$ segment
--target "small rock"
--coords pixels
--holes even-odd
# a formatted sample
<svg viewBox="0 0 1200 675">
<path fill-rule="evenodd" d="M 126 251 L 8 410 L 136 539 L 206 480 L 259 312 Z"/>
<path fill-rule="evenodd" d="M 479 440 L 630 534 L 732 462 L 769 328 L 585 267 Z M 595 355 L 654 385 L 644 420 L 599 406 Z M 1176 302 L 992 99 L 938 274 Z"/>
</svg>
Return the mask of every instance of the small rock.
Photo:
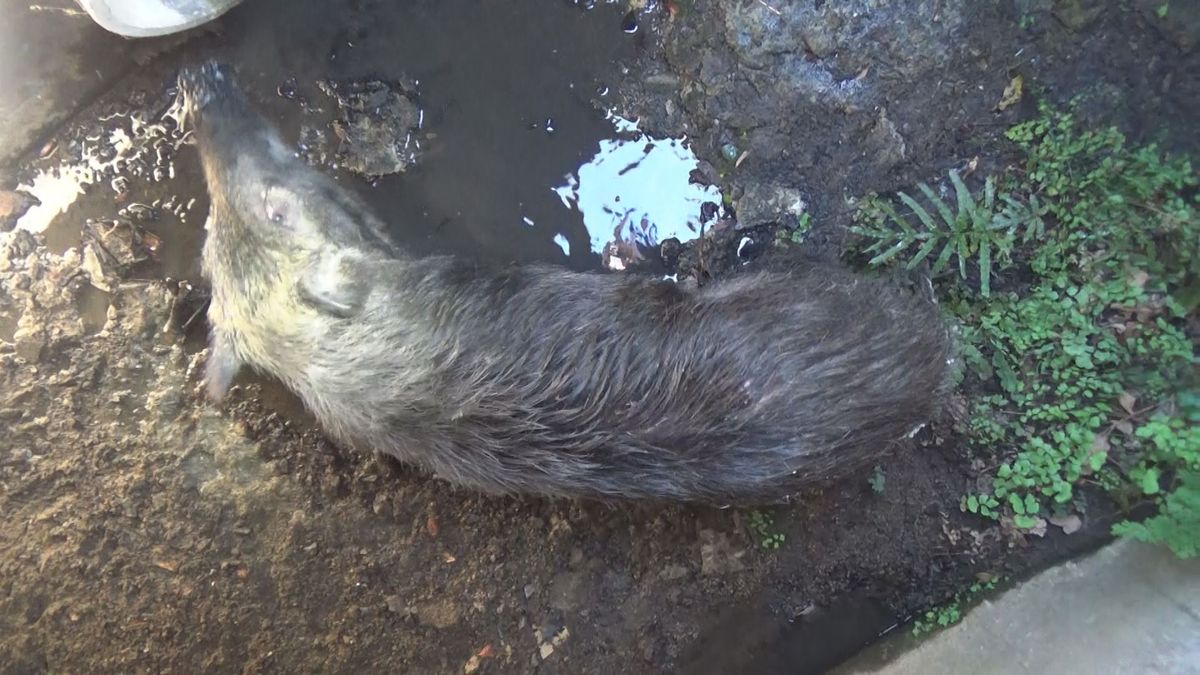
<svg viewBox="0 0 1200 675">
<path fill-rule="evenodd" d="M 443 600 L 422 605 L 416 609 L 416 614 L 420 623 L 442 629 L 455 625 L 459 620 L 459 609 L 451 600 Z"/>
<path fill-rule="evenodd" d="M 747 187 L 735 205 L 738 227 L 744 228 L 773 223 L 792 224 L 805 212 L 807 205 L 802 193 L 797 189 L 775 184 L 766 185 L 754 184 Z"/>
<path fill-rule="evenodd" d="M 14 335 L 15 354 L 30 363 L 38 363 L 47 345 L 47 339 L 44 333 L 35 326 L 19 326 Z"/>
<path fill-rule="evenodd" d="M 108 281 L 98 254 L 94 245 L 89 245 L 84 248 L 83 259 L 79 268 L 88 274 L 91 285 L 100 290 L 109 293 L 113 292 L 113 284 Z"/>
<path fill-rule="evenodd" d="M 6 232 L 12 230 L 20 218 L 32 207 L 42 203 L 35 197 L 25 192 L 17 191 L 0 190 L 0 232 Z"/>
<path fill-rule="evenodd" d="M 1104 0 L 1055 0 L 1052 13 L 1065 27 L 1074 32 L 1081 31 L 1098 18 L 1104 9 Z"/>
<path fill-rule="evenodd" d="M 396 595 L 390 595 L 384 598 L 388 612 L 400 614 L 406 613 L 407 608 L 400 596 Z"/>
</svg>

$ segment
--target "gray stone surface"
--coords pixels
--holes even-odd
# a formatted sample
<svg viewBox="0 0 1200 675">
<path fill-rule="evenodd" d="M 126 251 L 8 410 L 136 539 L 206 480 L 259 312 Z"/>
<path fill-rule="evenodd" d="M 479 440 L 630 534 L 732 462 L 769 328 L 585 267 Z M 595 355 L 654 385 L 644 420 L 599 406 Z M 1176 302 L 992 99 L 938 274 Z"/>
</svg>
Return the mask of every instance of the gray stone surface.
<svg viewBox="0 0 1200 675">
<path fill-rule="evenodd" d="M 970 612 L 963 622 L 924 641 L 882 667 L 870 663 L 889 650 L 886 645 L 838 670 L 844 673 L 884 673 L 890 675 L 949 673 L 1200 673 L 1200 558 L 1182 562 L 1164 549 L 1122 540 L 1088 557 L 1049 570 Z"/>
</svg>

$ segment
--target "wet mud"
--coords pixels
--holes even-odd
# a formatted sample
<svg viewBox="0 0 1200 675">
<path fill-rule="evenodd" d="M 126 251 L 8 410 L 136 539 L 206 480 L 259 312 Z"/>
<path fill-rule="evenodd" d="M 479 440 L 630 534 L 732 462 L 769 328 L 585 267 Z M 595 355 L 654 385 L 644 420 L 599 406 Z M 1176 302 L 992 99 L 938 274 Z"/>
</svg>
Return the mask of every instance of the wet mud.
<svg viewBox="0 0 1200 675">
<path fill-rule="evenodd" d="M 713 0 L 627 3 L 295 2 L 259 0 L 188 36 L 127 45 L 74 24 L 79 17 L 24 14 L 25 4 L 2 8 L 31 30 L 74 36 L 61 49 L 104 72 L 103 87 L 81 85 L 81 66 L 61 78 L 72 94 L 39 133 L 5 136 L 0 191 L 23 190 L 37 198 L 0 233 L 0 534 L 0 661 L 3 672 L 543 672 L 820 672 L 981 574 L 1019 576 L 1101 543 L 1117 514 L 1103 497 L 1089 495 L 1083 531 L 1024 538 L 960 513 L 959 496 L 977 488 L 985 470 L 943 420 L 877 467 L 886 487 L 872 490 L 869 472 L 766 511 L 770 524 L 751 511 L 482 497 L 331 445 L 280 384 L 244 375 L 225 409 L 206 404 L 198 393 L 204 326 L 197 255 L 208 205 L 194 152 L 167 116 L 177 68 L 209 56 L 235 63 L 253 100 L 266 109 L 301 154 L 364 196 L 410 250 L 706 279 L 763 264 L 801 264 L 805 255 L 838 253 L 851 197 L 930 179 L 971 161 L 1004 163 L 1003 128 L 1033 111 L 1033 96 L 1002 112 L 994 108 L 1014 73 L 1052 101 L 1085 94 L 1085 113 L 1188 152 L 1200 85 L 1197 21 L 1181 6 L 1162 21 L 1147 3 L 923 1 L 908 3 Z M 44 67 L 23 71 L 4 63 L 8 81 Z M 793 236 L 805 213 L 812 231 Z"/>
</svg>

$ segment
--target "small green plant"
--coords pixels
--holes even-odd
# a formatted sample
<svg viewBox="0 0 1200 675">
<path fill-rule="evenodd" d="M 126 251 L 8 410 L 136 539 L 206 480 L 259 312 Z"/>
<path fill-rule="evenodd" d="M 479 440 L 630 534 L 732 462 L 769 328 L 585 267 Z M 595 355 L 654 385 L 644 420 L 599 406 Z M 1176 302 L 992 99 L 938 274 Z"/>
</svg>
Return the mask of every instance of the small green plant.
<svg viewBox="0 0 1200 675">
<path fill-rule="evenodd" d="M 1163 2 L 1160 6 L 1156 8 L 1155 12 L 1159 19 L 1165 19 L 1169 12 L 1169 2 Z"/>
<path fill-rule="evenodd" d="M 762 548 L 769 549 L 779 549 L 785 541 L 785 535 L 780 532 L 774 531 L 774 521 L 769 515 L 761 511 L 755 510 L 749 513 L 749 522 L 750 528 Z"/>
<path fill-rule="evenodd" d="M 1158 514 L 1142 522 L 1122 522 L 1114 526 L 1112 533 L 1151 543 L 1163 543 L 1179 557 L 1188 558 L 1200 555 L 1200 472 L 1186 471 L 1178 474 L 1178 485 L 1164 497 Z"/>
<path fill-rule="evenodd" d="M 972 396 L 968 429 L 976 451 L 989 457 L 994 470 L 990 490 L 963 497 L 962 510 L 986 517 L 1006 519 L 1018 528 L 1035 528 L 1046 513 L 1066 510 L 1081 482 L 1104 487 L 1122 505 L 1157 502 L 1159 514 L 1142 523 L 1121 523 L 1116 533 L 1165 544 L 1182 556 L 1197 555 L 1200 525 L 1200 381 L 1196 345 L 1185 326 L 1200 304 L 1200 183 L 1188 160 L 1165 158 L 1155 147 L 1131 148 L 1117 129 L 1082 126 L 1071 113 L 1043 108 L 1040 117 L 1010 129 L 1007 136 L 1025 152 L 1024 167 L 995 188 L 988 188 L 963 212 L 963 188 L 957 188 L 960 211 L 981 224 L 994 189 L 1027 210 L 1008 214 L 1020 223 L 996 228 L 1005 237 L 992 249 L 1022 264 L 1025 283 L 1020 293 L 976 294 L 959 282 L 939 284 L 945 306 L 959 324 L 959 344 L 967 372 L 964 385 Z M 918 241 L 896 224 L 897 239 L 873 263 L 884 264 Z M 892 223 L 898 220 L 884 209 L 881 217 Z"/>
<path fill-rule="evenodd" d="M 878 494 L 882 494 L 885 488 L 886 478 L 881 466 L 876 465 L 871 476 L 868 481 L 873 493 Z"/>
<path fill-rule="evenodd" d="M 951 171 L 948 178 L 955 192 L 955 209 L 926 183 L 917 186 L 937 215 L 936 219 L 916 198 L 904 192 L 897 193 L 898 201 L 909 210 L 906 215 L 900 214 L 889 200 L 876 198 L 867 200 L 852 231 L 868 241 L 863 253 L 872 254 L 869 265 L 881 265 L 901 256 L 907 257 L 906 269 L 912 269 L 938 252 L 930 270 L 934 276 L 939 275 L 952 260 L 956 261 L 960 278 L 967 279 L 968 264 L 973 258 L 979 270 L 981 295 L 990 296 L 990 283 L 994 265 L 1007 266 L 1014 245 L 1019 237 L 1026 243 L 1043 234 L 1044 226 L 1036 196 L 1023 203 L 1008 193 L 997 196 L 995 178 L 986 179 L 981 195 L 973 195 L 957 172 Z"/>
<path fill-rule="evenodd" d="M 995 579 L 985 582 L 975 582 L 964 591 L 957 593 L 951 601 L 927 611 L 913 622 L 912 635 L 918 637 L 955 624 L 960 621 L 966 608 L 978 600 L 980 595 L 994 589 L 1002 579 Z"/>
<path fill-rule="evenodd" d="M 789 229 L 785 227 L 778 228 L 775 233 L 775 245 L 785 247 L 791 245 L 796 245 L 803 244 L 810 232 L 812 227 L 811 216 L 810 212 L 805 212 L 795 217 L 795 224 L 793 228 Z"/>
<path fill-rule="evenodd" d="M 792 230 L 790 238 L 792 242 L 798 244 L 802 243 L 809 233 L 811 229 L 811 214 L 807 211 L 796 217 L 796 224 L 794 229 Z"/>
</svg>

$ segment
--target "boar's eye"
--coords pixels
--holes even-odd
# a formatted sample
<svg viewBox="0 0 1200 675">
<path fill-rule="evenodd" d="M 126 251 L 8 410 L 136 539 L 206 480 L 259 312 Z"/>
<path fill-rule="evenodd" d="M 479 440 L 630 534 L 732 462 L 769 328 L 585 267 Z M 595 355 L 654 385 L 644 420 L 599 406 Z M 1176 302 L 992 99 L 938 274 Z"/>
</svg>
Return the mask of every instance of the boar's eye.
<svg viewBox="0 0 1200 675">
<path fill-rule="evenodd" d="M 292 206 L 291 201 L 285 191 L 274 186 L 263 192 L 264 208 L 266 217 L 272 224 L 285 226 L 289 223 Z"/>
</svg>

